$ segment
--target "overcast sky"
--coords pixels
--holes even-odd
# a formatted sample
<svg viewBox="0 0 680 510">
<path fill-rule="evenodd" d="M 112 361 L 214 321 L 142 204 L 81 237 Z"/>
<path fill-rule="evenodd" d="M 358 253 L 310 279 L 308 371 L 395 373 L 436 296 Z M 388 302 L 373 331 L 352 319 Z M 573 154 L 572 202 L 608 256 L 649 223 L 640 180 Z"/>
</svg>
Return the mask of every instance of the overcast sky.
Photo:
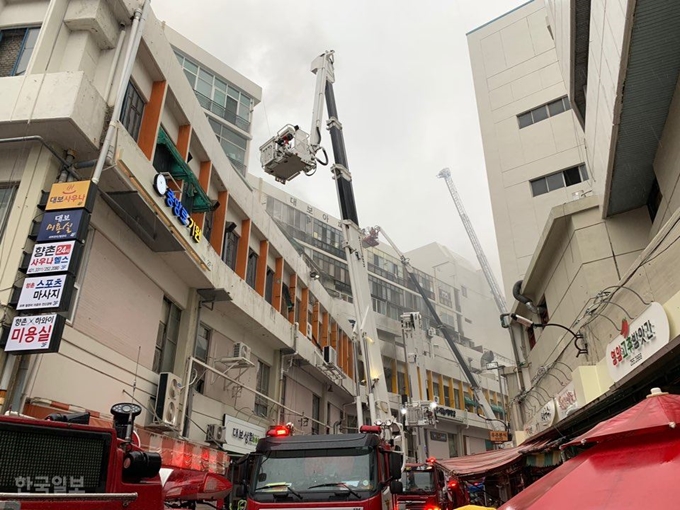
<svg viewBox="0 0 680 510">
<path fill-rule="evenodd" d="M 347 0 L 343 1 L 303 0 L 292 2 L 261 0 L 226 1 L 222 0 L 154 0 L 152 4 L 157 17 L 262 87 L 263 101 L 254 111 L 249 173 L 265 176 L 259 164 L 258 147 L 288 122 L 309 131 L 315 80 L 309 69 L 312 58 L 328 49 L 336 50 L 336 76 L 335 91 L 339 118 L 343 125 L 350 169 L 352 173 L 361 226 L 381 225 L 404 252 L 436 240 L 479 265 L 444 181 L 435 177 L 442 168 L 449 167 L 475 229 L 499 279 L 500 272 L 467 44 L 466 33 L 525 2 L 521 0 Z M 327 168 L 322 168 L 312 177 L 300 176 L 283 188 L 322 210 L 339 216 L 335 187 Z M 328 132 L 323 132 L 323 145 L 332 153 Z"/>
</svg>

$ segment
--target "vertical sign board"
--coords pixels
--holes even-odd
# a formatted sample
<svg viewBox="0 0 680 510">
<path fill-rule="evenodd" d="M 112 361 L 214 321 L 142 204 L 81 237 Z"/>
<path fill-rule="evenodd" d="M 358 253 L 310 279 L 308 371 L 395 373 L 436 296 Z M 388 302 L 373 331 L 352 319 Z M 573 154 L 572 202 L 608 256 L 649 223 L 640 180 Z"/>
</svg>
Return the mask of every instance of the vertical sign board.
<svg viewBox="0 0 680 510">
<path fill-rule="evenodd" d="M 84 240 L 89 226 L 90 213 L 82 209 L 80 210 L 70 210 L 64 211 L 46 212 L 43 216 L 37 236 L 36 242 L 48 242 L 66 240 Z"/>
<path fill-rule="evenodd" d="M 56 183 L 52 185 L 49 195 L 45 210 L 49 211 L 69 209 L 85 209 L 91 213 L 96 195 L 96 186 L 90 181 L 79 181 L 75 182 Z"/>
<path fill-rule="evenodd" d="M 65 323 L 65 318 L 57 314 L 34 316 L 23 316 L 15 317 L 10 328 L 5 328 L 2 341 L 5 352 L 11 352 L 19 354 L 32 354 L 58 352 Z"/>
<path fill-rule="evenodd" d="M 48 276 L 28 277 L 24 279 L 23 285 L 16 306 L 17 311 L 28 310 L 39 310 L 60 312 L 67 310 L 70 304 L 71 294 L 73 286 L 73 277 L 69 275 L 56 275 Z"/>
<path fill-rule="evenodd" d="M 611 341 L 607 346 L 605 355 L 609 372 L 613 380 L 617 382 L 640 366 L 670 341 L 670 329 L 667 315 L 662 305 L 657 302 L 652 302 L 631 324 L 623 329 L 622 333 Z"/>
</svg>

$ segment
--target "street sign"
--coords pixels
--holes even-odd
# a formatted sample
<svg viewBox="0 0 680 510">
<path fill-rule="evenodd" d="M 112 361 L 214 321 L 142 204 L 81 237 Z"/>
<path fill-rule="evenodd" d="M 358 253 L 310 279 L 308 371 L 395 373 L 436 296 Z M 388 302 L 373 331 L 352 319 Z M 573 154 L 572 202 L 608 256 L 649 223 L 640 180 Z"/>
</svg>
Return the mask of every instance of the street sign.
<svg viewBox="0 0 680 510">
<path fill-rule="evenodd" d="M 498 431 L 492 430 L 489 432 L 490 436 L 490 441 L 494 443 L 504 443 L 508 441 L 508 432 L 506 431 Z"/>
<path fill-rule="evenodd" d="M 50 315 L 26 316 L 21 316 L 15 317 L 10 328 L 3 336 L 5 340 L 5 352 L 11 352 L 21 354 L 29 354 L 58 352 L 65 323 L 65 318 L 57 314 L 48 314 Z"/>
<path fill-rule="evenodd" d="M 63 241 L 54 243 L 36 244 L 33 249 L 33 251 L 26 273 L 29 274 L 42 274 L 66 272 L 74 273 L 77 269 L 77 264 L 78 260 L 76 250 L 82 246 L 74 240 L 72 241 Z"/>
<path fill-rule="evenodd" d="M 83 241 L 86 236 L 90 218 L 90 213 L 81 209 L 82 210 L 71 210 L 52 212 L 46 212 L 43 217 L 37 236 L 36 242 L 43 242 L 67 240 L 75 239 L 73 240 Z"/>
<path fill-rule="evenodd" d="M 69 275 L 55 275 L 53 276 L 46 276 L 28 277 L 24 279 L 23 286 L 16 307 L 17 310 L 33 310 L 37 309 L 55 311 L 63 311 L 67 309 L 70 303 L 71 294 L 73 286 L 73 277 Z"/>
<path fill-rule="evenodd" d="M 69 209 L 86 209 L 91 212 L 96 195 L 96 187 L 89 181 L 75 181 L 77 182 L 56 183 L 52 185 L 45 209 L 47 211 Z"/>
</svg>

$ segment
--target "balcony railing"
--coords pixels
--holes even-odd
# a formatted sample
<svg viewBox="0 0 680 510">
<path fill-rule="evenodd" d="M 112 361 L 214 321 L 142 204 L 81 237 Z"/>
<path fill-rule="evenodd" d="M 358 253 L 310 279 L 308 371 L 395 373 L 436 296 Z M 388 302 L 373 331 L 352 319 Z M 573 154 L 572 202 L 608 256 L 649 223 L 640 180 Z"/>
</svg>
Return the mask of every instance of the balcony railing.
<svg viewBox="0 0 680 510">
<path fill-rule="evenodd" d="M 237 115 L 235 112 L 230 112 L 223 106 L 213 101 L 206 96 L 195 90 L 195 94 L 199 102 L 204 109 L 208 110 L 216 115 L 246 132 L 249 132 L 250 128 L 250 122 Z"/>
</svg>

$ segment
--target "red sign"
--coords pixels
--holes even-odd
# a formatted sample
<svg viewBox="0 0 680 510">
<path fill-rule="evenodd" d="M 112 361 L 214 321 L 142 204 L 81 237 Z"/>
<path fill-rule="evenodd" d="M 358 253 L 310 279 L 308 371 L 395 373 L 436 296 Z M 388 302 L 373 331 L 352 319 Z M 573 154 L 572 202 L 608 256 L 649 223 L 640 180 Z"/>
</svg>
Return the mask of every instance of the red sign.
<svg viewBox="0 0 680 510">
<path fill-rule="evenodd" d="M 9 330 L 7 337 L 5 348 L 5 352 L 11 352 L 23 354 L 57 352 L 59 347 L 65 322 L 65 318 L 57 314 L 48 314 L 50 315 L 28 316 L 23 316 L 15 317 Z"/>
</svg>

